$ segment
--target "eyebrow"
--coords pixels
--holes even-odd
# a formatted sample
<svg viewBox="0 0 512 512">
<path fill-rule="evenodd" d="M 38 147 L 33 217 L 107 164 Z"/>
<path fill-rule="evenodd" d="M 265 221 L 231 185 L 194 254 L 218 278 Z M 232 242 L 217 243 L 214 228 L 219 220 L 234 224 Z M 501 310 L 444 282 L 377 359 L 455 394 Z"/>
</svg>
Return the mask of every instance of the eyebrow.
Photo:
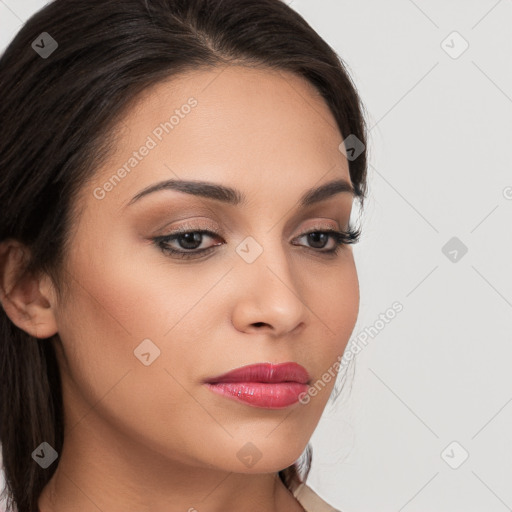
<svg viewBox="0 0 512 512">
<path fill-rule="evenodd" d="M 127 205 L 128 206 L 134 203 L 149 194 L 163 190 L 173 190 L 188 194 L 222 202 L 231 205 L 242 205 L 246 204 L 247 200 L 246 196 L 241 192 L 230 187 L 210 182 L 169 179 L 149 186 L 142 190 L 133 197 Z M 338 179 L 306 191 L 299 200 L 299 205 L 303 208 L 327 199 L 339 193 L 349 193 L 354 196 L 356 195 L 355 190 L 349 182 L 343 179 Z"/>
</svg>

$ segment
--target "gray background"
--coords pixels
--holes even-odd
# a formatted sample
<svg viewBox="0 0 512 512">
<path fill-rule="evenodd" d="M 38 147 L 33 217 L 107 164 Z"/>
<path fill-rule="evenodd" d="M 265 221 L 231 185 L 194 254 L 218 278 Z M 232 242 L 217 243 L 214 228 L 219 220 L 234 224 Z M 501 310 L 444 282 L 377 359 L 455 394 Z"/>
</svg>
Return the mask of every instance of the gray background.
<svg viewBox="0 0 512 512">
<path fill-rule="evenodd" d="M 396 300 L 404 309 L 376 333 L 356 356 L 355 373 L 336 401 L 329 405 L 313 437 L 313 466 L 307 483 L 331 504 L 344 512 L 380 511 L 499 512 L 512 509 L 512 375 L 512 226 L 512 1 L 424 0 L 351 0 L 288 0 L 343 58 L 368 110 L 370 196 L 365 210 L 362 241 L 354 247 L 361 288 L 361 309 L 352 339 L 373 325 Z M 0 0 L 0 49 L 5 47 L 28 17 L 47 2 L 31 0 Z M 455 236 L 455 246 L 441 250 Z M 468 249 L 462 256 L 461 243 Z M 470 455 L 459 467 L 464 454 Z"/>
</svg>

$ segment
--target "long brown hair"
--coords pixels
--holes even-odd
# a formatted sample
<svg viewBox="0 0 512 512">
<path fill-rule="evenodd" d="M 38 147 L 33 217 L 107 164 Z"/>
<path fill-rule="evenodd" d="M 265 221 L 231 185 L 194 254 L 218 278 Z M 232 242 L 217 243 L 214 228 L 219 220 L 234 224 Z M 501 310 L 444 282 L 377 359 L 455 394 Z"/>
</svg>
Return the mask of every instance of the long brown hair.
<svg viewBox="0 0 512 512">
<path fill-rule="evenodd" d="M 59 290 L 66 282 L 61 269 L 67 250 L 68 233 L 76 217 L 73 207 L 77 194 L 113 146 L 113 128 L 129 103 L 148 86 L 191 69 L 227 65 L 232 62 L 261 65 L 292 72 L 305 78 L 320 92 L 333 114 L 343 138 L 353 135 L 363 144 L 364 150 L 356 159 L 349 159 L 350 177 L 361 205 L 366 192 L 366 125 L 363 106 L 342 60 L 299 14 L 279 0 L 55 0 L 29 19 L 0 57 L 0 242 L 9 238 L 17 239 L 31 250 L 26 272 L 47 272 Z M 63 408 L 59 370 L 51 339 L 37 339 L 15 326 L 0 307 L 0 428 L 8 510 L 15 506 L 18 512 L 34 512 L 41 492 L 54 473 L 57 463 L 44 470 L 31 459 L 31 452 L 45 440 L 60 454 L 63 442 Z M 306 479 L 310 467 L 311 453 L 308 446 L 305 459 L 279 472 L 279 476 L 289 489 Z M 48 34 L 58 45 L 50 55 L 43 56 L 32 44 L 42 38 L 49 42 Z"/>
</svg>

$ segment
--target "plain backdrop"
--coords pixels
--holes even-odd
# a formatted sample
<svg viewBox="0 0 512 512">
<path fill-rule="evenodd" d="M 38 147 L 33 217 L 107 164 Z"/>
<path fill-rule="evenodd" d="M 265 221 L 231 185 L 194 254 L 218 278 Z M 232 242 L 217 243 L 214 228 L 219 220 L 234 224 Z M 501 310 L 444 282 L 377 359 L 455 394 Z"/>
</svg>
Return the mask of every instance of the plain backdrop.
<svg viewBox="0 0 512 512">
<path fill-rule="evenodd" d="M 313 465 L 308 482 L 325 500 L 344 512 L 380 511 L 499 512 L 512 509 L 512 169 L 512 2 L 508 0 L 387 0 L 292 0 L 289 5 L 303 15 L 344 60 L 367 109 L 369 126 L 369 197 L 364 214 L 362 241 L 354 249 L 361 287 L 360 314 L 352 339 L 367 335 L 368 342 L 355 358 L 355 372 L 337 400 L 329 404 L 313 437 Z M 27 18 L 46 3 L 34 0 L 0 0 L 0 46 L 3 50 Z M 378 320 L 397 301 L 404 309 L 385 324 Z"/>
</svg>

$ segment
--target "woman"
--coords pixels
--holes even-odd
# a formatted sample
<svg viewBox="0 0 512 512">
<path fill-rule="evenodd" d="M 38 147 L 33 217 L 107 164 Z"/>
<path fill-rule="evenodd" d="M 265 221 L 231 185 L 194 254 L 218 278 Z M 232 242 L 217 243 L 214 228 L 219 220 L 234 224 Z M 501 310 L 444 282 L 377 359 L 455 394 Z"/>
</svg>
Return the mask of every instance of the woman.
<svg viewBox="0 0 512 512">
<path fill-rule="evenodd" d="M 279 0 L 56 0 L 27 21 L 1 58 L 0 204 L 1 375 L 2 384 L 0 433 L 9 510 L 16 505 L 18 512 L 103 511 L 335 511 L 306 484 L 310 461 L 308 443 L 332 391 L 339 362 L 357 319 L 359 300 L 357 273 L 351 247 L 361 233 L 349 224 L 354 200 L 362 205 L 366 192 L 366 128 L 361 101 L 339 57 L 297 13 Z"/>
</svg>

